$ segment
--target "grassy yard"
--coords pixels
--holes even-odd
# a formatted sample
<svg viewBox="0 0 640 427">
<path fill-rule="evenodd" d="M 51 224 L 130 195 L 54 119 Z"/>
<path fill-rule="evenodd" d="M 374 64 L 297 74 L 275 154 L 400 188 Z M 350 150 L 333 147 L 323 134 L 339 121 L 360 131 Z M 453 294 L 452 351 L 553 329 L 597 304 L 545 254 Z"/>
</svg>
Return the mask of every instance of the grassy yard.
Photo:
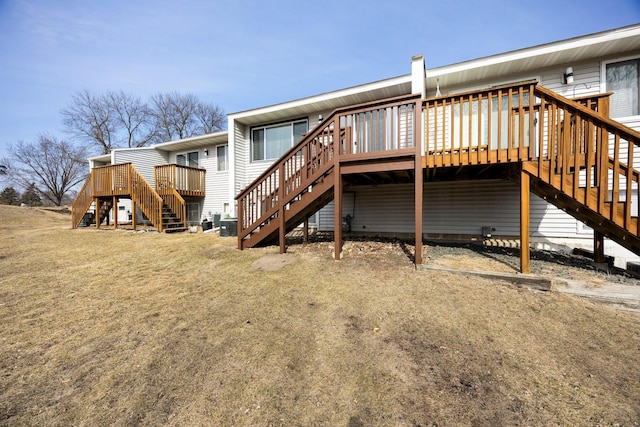
<svg viewBox="0 0 640 427">
<path fill-rule="evenodd" d="M 640 422 L 640 317 L 553 292 L 535 292 L 477 278 L 415 270 L 405 255 L 354 254 L 337 263 L 326 253 L 290 250 L 289 257 L 276 256 L 276 247 L 237 251 L 235 238 L 222 239 L 212 234 L 169 234 L 87 229 L 70 230 L 70 215 L 37 209 L 0 206 L 0 426 L 159 426 L 478 426 L 521 425 L 638 426 Z"/>
</svg>

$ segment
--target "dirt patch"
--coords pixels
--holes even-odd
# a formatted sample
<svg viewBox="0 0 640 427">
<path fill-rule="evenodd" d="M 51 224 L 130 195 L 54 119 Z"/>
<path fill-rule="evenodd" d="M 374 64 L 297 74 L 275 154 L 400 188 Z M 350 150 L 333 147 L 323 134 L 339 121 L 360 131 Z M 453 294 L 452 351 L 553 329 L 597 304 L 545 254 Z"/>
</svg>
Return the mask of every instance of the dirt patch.
<svg viewBox="0 0 640 427">
<path fill-rule="evenodd" d="M 270 271 L 276 271 L 281 269 L 289 265 L 293 264 L 297 261 L 297 257 L 292 254 L 284 253 L 286 254 L 268 254 L 258 259 L 252 263 L 252 267 L 257 270 Z"/>
</svg>

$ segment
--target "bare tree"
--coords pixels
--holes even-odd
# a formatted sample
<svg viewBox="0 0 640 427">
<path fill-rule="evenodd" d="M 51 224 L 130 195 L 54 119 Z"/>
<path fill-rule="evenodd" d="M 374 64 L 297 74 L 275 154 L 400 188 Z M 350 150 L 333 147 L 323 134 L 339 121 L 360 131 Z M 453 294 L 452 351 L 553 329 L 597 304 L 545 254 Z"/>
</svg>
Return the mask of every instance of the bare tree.
<svg viewBox="0 0 640 427">
<path fill-rule="evenodd" d="M 89 146 L 98 148 L 102 154 L 108 154 L 113 148 L 128 147 L 142 147 L 151 142 L 162 142 L 190 137 L 222 130 L 224 125 L 224 114 L 218 106 L 201 102 L 194 94 L 180 94 L 176 92 L 162 93 L 152 96 L 148 103 L 144 103 L 138 98 L 123 92 L 110 92 L 96 97 L 86 90 L 72 96 L 72 100 L 68 107 L 62 110 L 63 122 L 69 134 Z"/>
<path fill-rule="evenodd" d="M 141 147 L 152 141 L 156 133 L 153 123 L 153 117 L 148 106 L 138 98 L 120 91 L 121 92 L 109 92 L 106 96 L 118 127 L 122 135 L 118 142 L 118 146 L 135 147 Z"/>
<path fill-rule="evenodd" d="M 60 206 L 66 194 L 71 191 L 74 186 L 85 180 L 87 175 L 86 150 L 75 146 L 63 140 L 59 140 L 52 136 L 42 135 L 36 144 L 19 142 L 15 145 L 9 146 L 10 162 L 9 173 L 13 182 L 24 188 L 28 188 L 34 182 L 43 197 L 51 201 L 55 206 Z"/>
<path fill-rule="evenodd" d="M 220 108 L 212 104 L 202 103 L 194 94 L 180 94 L 175 92 L 160 93 L 153 96 L 150 101 L 157 132 L 155 140 L 160 142 L 186 138 L 222 130 L 224 123 L 224 115 Z"/>
<path fill-rule="evenodd" d="M 87 89 L 72 96 L 72 100 L 69 106 L 61 111 L 63 118 L 63 123 L 66 127 L 69 134 L 86 143 L 91 146 L 95 146 L 99 148 L 103 154 L 107 154 L 115 147 L 113 138 L 116 133 L 116 123 L 113 110 L 108 99 L 103 96 L 94 96 Z"/>
<path fill-rule="evenodd" d="M 224 129 L 225 119 L 225 115 L 219 107 L 213 104 L 199 103 L 196 109 L 196 115 L 202 127 L 202 133 L 207 134 L 222 130 Z"/>
</svg>

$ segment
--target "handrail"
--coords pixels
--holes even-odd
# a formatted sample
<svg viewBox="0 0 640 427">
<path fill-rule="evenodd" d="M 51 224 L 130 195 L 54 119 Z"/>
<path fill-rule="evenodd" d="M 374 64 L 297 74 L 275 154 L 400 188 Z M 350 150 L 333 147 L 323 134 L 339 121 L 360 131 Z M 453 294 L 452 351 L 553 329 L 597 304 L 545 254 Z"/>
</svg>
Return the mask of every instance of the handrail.
<svg viewBox="0 0 640 427">
<path fill-rule="evenodd" d="M 77 228 L 84 217 L 85 214 L 93 202 L 93 175 L 91 171 L 82 188 L 76 197 L 72 205 L 72 228 Z"/>
<path fill-rule="evenodd" d="M 186 203 L 183 197 L 174 189 L 164 191 L 161 195 L 164 202 L 180 221 L 183 227 L 186 227 Z"/>
<path fill-rule="evenodd" d="M 543 145 L 541 149 L 537 172 L 544 180 L 626 230 L 636 236 L 640 236 L 640 222 L 631 220 L 638 216 L 638 199 L 640 195 L 640 174 L 634 164 L 640 161 L 635 154 L 635 147 L 640 147 L 640 133 L 608 117 L 608 98 L 602 99 L 598 107 L 606 111 L 601 114 L 580 103 L 576 103 L 543 87 L 536 87 L 535 94 L 540 100 L 541 109 L 544 113 L 540 125 L 540 134 L 547 136 L 540 138 Z M 543 164 L 548 164 L 548 168 L 544 169 Z"/>
<path fill-rule="evenodd" d="M 130 193 L 132 199 L 140 208 L 158 231 L 163 231 L 162 212 L 163 199 L 151 186 L 137 170 L 133 166 L 129 164 L 128 173 L 131 192 Z"/>
</svg>

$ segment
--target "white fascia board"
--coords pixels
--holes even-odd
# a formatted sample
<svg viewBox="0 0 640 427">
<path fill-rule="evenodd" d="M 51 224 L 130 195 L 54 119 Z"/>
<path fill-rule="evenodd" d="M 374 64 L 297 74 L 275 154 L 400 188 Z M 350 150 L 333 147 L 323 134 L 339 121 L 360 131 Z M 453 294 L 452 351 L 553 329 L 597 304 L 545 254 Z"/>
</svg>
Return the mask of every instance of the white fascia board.
<svg viewBox="0 0 640 427">
<path fill-rule="evenodd" d="M 640 36 L 640 25 L 635 25 L 617 29 L 550 43 L 486 57 L 471 60 L 427 70 L 428 79 L 454 73 L 469 71 L 474 69 L 487 67 L 510 62 L 515 62 L 520 60 L 532 58 L 537 56 L 541 57 L 547 55 L 576 49 L 588 46 L 619 40 L 630 37 L 636 37 Z"/>
<path fill-rule="evenodd" d="M 95 162 L 95 161 L 104 162 L 108 162 L 112 161 L 113 158 L 111 153 L 107 154 L 104 154 L 96 156 L 88 157 L 88 159 L 87 160 Z"/>
<path fill-rule="evenodd" d="M 226 143 L 228 139 L 228 131 L 220 131 L 218 132 L 186 138 L 179 140 L 163 142 L 149 147 L 140 147 L 143 148 L 151 148 L 166 151 L 173 151 L 182 147 L 188 147 L 205 146 L 211 144 L 215 144 Z"/>
</svg>

